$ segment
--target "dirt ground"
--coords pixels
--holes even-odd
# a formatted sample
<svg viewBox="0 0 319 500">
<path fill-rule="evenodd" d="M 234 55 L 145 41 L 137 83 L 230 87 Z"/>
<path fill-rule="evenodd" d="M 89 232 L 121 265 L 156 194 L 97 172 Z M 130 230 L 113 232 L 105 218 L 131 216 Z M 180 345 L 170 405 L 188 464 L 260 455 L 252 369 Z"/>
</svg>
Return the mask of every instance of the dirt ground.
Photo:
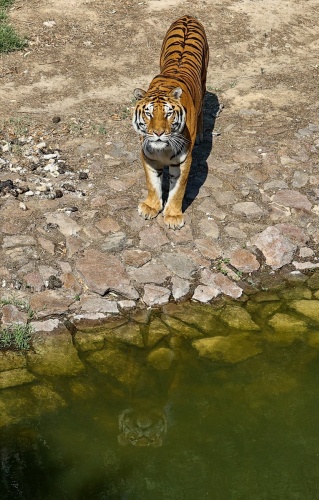
<svg viewBox="0 0 319 500">
<path fill-rule="evenodd" d="M 199 179 L 189 197 L 185 217 L 194 239 L 206 237 L 206 225 L 199 226 L 207 215 L 216 221 L 220 244 L 226 249 L 244 247 L 243 240 L 275 223 L 290 222 L 316 236 L 308 242 L 314 251 L 319 240 L 318 223 L 318 149 L 319 5 L 317 0 L 225 0 L 221 1 L 135 0 L 113 1 L 97 0 L 17 0 L 9 13 L 17 31 L 28 38 L 29 44 L 23 51 L 2 55 L 0 61 L 0 124 L 2 144 L 21 135 L 32 136 L 35 142 L 45 141 L 48 153 L 57 150 L 73 172 L 88 172 L 89 181 L 77 181 L 77 191 L 85 191 L 86 199 L 80 202 L 70 191 L 58 200 L 35 197 L 22 200 L 29 210 L 24 212 L 23 204 L 18 207 L 18 201 L 4 198 L 1 208 L 6 225 L 2 230 L 9 235 L 31 231 L 32 216 L 37 227 L 40 212 L 45 213 L 81 203 L 86 210 L 74 215 L 78 223 L 95 222 L 108 215 L 103 203 L 90 204 L 94 196 L 99 195 L 106 199 L 130 195 L 135 207 L 145 192 L 144 177 L 139 159 L 139 142 L 131 126 L 132 98 L 134 87 L 147 88 L 153 76 L 158 73 L 161 42 L 171 22 L 183 14 L 193 14 L 204 24 L 210 48 L 206 106 L 206 136 L 203 149 L 198 148 L 195 157 Z M 290 199 L 287 212 L 272 207 L 272 197 L 280 187 L 299 189 L 302 194 L 311 197 L 311 212 L 300 214 Z M 257 202 L 261 214 L 235 212 L 233 203 Z M 131 245 L 140 227 L 132 217 L 130 226 L 126 219 L 126 236 Z M 216 121 L 212 125 L 210 112 L 218 101 L 225 107 Z M 59 236 L 53 242 L 56 251 L 46 256 L 47 263 L 56 261 Z M 17 258 L 9 271 L 21 269 L 26 262 Z M 25 172 L 20 175 L 20 181 L 32 184 L 31 175 Z M 3 167 L 0 180 L 12 179 L 12 174 Z M 24 158 L 16 147 L 16 163 L 24 165 Z M 218 181 L 224 194 L 223 200 L 209 190 L 218 190 Z M 132 206 L 119 203 L 116 209 L 133 211 Z M 274 190 L 265 194 L 265 183 L 273 182 Z M 15 229 L 7 229 L 11 216 Z M 69 256 L 75 255 L 76 250 L 68 248 Z M 213 214 L 207 208 L 209 204 L 212 199 Z M 163 226 L 160 216 L 154 223 Z M 93 230 L 86 236 L 96 238 Z"/>
<path fill-rule="evenodd" d="M 152 77 L 157 73 L 161 42 L 170 23 L 182 14 L 189 13 L 195 15 L 205 26 L 210 48 L 210 60 L 208 76 L 208 89 L 216 94 L 225 107 L 217 129 L 222 132 L 221 140 L 216 141 L 214 156 L 230 161 L 234 149 L 247 147 L 257 148 L 267 140 L 270 148 L 274 137 L 282 139 L 287 148 L 296 128 L 300 128 L 317 116 L 319 101 L 318 87 L 319 7 L 317 0 L 235 0 L 187 2 L 170 0 L 133 1 L 77 0 L 17 0 L 10 16 L 17 30 L 28 38 L 30 44 L 24 51 L 2 56 L 0 64 L 1 88 L 0 103 L 1 119 L 20 118 L 29 125 L 51 131 L 53 137 L 68 154 L 77 137 L 93 138 L 98 141 L 101 156 L 107 149 L 106 142 L 120 139 L 128 150 L 138 151 L 137 141 L 131 128 L 130 115 L 132 92 L 135 87 L 147 88 Z M 244 130 L 238 118 L 239 110 L 253 108 L 264 115 L 253 124 L 257 131 Z M 52 127 L 52 119 L 57 114 L 62 120 L 58 126 Z M 49 21 L 54 21 L 52 28 L 43 24 Z"/>
</svg>

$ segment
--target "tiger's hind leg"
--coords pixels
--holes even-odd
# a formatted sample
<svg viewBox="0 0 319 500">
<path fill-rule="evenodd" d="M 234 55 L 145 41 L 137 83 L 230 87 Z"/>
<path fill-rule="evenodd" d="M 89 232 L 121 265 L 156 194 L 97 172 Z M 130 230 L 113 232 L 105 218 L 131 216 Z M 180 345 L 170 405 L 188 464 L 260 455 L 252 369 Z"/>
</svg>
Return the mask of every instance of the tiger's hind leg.
<svg viewBox="0 0 319 500">
<path fill-rule="evenodd" d="M 195 143 L 198 144 L 202 143 L 204 134 L 203 133 L 203 108 L 202 108 L 198 116 L 197 123 L 197 132 L 196 139 Z"/>
<path fill-rule="evenodd" d="M 158 164 L 157 162 L 151 161 L 147 159 L 142 154 L 142 161 L 145 173 L 146 178 L 146 182 L 148 194 L 145 200 L 138 205 L 138 211 L 140 215 L 146 219 L 150 219 L 155 218 L 162 209 L 162 186 L 163 166 Z"/>
</svg>

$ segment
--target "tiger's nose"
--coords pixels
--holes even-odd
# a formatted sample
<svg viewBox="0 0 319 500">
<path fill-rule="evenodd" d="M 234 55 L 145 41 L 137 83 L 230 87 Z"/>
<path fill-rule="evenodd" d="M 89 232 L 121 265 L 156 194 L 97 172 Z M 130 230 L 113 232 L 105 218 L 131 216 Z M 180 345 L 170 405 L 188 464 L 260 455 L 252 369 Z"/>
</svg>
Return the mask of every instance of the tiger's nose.
<svg viewBox="0 0 319 500">
<path fill-rule="evenodd" d="M 154 130 L 153 133 L 157 136 L 159 137 L 165 133 L 164 129 L 159 129 L 161 130 Z"/>
</svg>

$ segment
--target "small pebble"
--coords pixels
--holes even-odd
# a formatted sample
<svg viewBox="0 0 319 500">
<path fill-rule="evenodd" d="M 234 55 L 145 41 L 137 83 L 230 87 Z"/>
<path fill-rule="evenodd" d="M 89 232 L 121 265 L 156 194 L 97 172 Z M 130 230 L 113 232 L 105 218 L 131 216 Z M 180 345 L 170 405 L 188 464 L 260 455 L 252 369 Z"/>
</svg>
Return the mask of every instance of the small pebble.
<svg viewBox="0 0 319 500">
<path fill-rule="evenodd" d="M 63 197 L 63 193 L 62 190 L 58 189 L 55 191 L 55 196 L 56 198 L 60 198 Z"/>
<path fill-rule="evenodd" d="M 84 180 L 88 179 L 88 174 L 85 172 L 80 172 L 79 175 L 79 180 Z"/>
<path fill-rule="evenodd" d="M 53 275 L 52 275 L 48 278 L 48 282 L 47 287 L 49 289 L 57 289 L 62 287 L 62 281 L 57 277 Z"/>
<path fill-rule="evenodd" d="M 25 203 L 21 202 L 19 204 L 19 208 L 24 211 L 27 211 L 28 209 Z"/>
<path fill-rule="evenodd" d="M 63 211 L 68 212 L 77 212 L 79 210 L 78 207 L 72 206 L 74 207 L 65 207 L 64 206 Z"/>
<path fill-rule="evenodd" d="M 75 187 L 72 184 L 66 183 L 62 185 L 62 188 L 66 190 L 67 191 L 71 192 L 75 192 L 76 191 Z"/>
</svg>

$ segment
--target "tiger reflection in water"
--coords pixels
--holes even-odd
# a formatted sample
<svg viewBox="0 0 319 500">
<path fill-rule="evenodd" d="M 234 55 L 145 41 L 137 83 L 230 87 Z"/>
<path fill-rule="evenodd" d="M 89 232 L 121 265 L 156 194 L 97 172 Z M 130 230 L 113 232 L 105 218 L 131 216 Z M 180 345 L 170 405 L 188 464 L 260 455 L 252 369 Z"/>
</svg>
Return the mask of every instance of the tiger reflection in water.
<svg viewBox="0 0 319 500">
<path fill-rule="evenodd" d="M 140 376 L 136 385 L 132 393 L 132 399 L 130 407 L 122 411 L 119 416 L 119 429 L 118 442 L 121 446 L 125 446 L 129 444 L 140 447 L 158 447 L 162 446 L 164 437 L 167 432 L 167 419 L 168 407 L 167 403 L 174 376 L 171 369 L 165 372 L 156 372 L 149 370 L 145 370 Z"/>
<path fill-rule="evenodd" d="M 167 431 L 167 419 L 163 411 L 155 409 L 145 409 L 145 411 L 137 411 L 132 408 L 123 411 L 119 417 L 119 428 L 122 432 L 118 437 L 118 441 L 121 446 L 126 446 L 128 443 L 134 446 L 147 447 L 157 447 L 162 446 L 163 437 Z"/>
</svg>

